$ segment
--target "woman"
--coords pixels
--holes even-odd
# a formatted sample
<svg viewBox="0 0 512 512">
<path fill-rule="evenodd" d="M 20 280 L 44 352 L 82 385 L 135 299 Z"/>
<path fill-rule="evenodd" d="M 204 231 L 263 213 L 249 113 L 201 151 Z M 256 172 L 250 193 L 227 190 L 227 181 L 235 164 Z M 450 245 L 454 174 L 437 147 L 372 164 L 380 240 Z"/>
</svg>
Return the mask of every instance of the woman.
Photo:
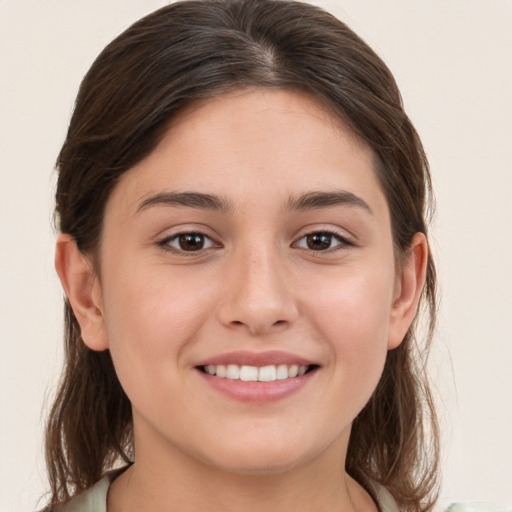
<svg viewBox="0 0 512 512">
<path fill-rule="evenodd" d="M 49 510 L 261 510 L 263 506 L 278 510 L 431 510 L 436 498 L 438 457 L 437 426 L 423 364 L 435 317 L 435 270 L 428 246 L 426 220 L 430 190 L 429 168 L 418 137 L 405 113 L 392 75 L 375 53 L 341 22 L 312 5 L 278 0 L 211 0 L 176 3 L 153 13 L 129 28 L 101 53 L 81 85 L 66 141 L 58 158 L 57 216 L 60 230 L 55 263 L 66 294 L 66 372 L 47 427 L 47 457 L 52 493 Z M 427 335 L 416 344 L 414 324 L 422 302 L 427 314 Z"/>
</svg>

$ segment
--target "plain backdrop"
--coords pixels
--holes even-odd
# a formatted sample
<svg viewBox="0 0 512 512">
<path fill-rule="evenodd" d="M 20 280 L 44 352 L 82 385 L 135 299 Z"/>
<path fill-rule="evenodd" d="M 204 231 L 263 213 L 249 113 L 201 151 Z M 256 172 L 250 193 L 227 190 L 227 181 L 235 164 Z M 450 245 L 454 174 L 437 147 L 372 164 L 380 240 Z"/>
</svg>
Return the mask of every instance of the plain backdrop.
<svg viewBox="0 0 512 512">
<path fill-rule="evenodd" d="M 434 231 L 434 251 L 438 260 L 442 298 L 436 343 L 431 365 L 441 416 L 444 446 L 442 504 L 454 499 L 485 500 L 512 505 L 512 157 L 512 0 L 319 0 L 314 2 L 327 8 L 351 26 L 380 54 L 394 73 L 403 94 L 405 105 L 423 140 L 431 163 L 438 205 Z M 68 123 L 79 82 L 99 51 L 116 35 L 141 16 L 167 2 L 153 0 L 0 0 L 0 512 L 33 511 L 45 489 L 42 437 L 45 410 L 44 401 L 56 382 L 61 364 L 62 294 L 53 269 L 54 234 L 51 225 L 55 179 L 53 166 Z"/>
</svg>

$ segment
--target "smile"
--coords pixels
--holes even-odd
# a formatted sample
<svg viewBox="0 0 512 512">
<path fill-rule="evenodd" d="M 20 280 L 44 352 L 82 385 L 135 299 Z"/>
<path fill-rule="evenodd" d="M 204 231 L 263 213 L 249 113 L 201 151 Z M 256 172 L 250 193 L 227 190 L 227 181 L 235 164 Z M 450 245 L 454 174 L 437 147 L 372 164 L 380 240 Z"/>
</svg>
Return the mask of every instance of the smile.
<svg viewBox="0 0 512 512">
<path fill-rule="evenodd" d="M 240 380 L 246 382 L 270 382 L 278 380 L 284 380 L 302 376 L 312 369 L 314 365 L 299 365 L 295 364 L 289 365 L 285 364 L 273 365 L 269 365 L 261 367 L 256 366 L 232 364 L 222 365 L 223 364 L 215 365 L 210 364 L 200 368 L 209 375 L 230 380 Z"/>
<path fill-rule="evenodd" d="M 233 352 L 219 354 L 197 362 L 194 366 L 196 373 L 208 387 L 230 398 L 240 402 L 261 404 L 283 399 L 298 392 L 310 383 L 320 371 L 322 365 L 315 361 L 297 354 L 279 350 L 269 350 L 262 352 L 258 352 L 247 350 L 240 350 Z"/>
</svg>

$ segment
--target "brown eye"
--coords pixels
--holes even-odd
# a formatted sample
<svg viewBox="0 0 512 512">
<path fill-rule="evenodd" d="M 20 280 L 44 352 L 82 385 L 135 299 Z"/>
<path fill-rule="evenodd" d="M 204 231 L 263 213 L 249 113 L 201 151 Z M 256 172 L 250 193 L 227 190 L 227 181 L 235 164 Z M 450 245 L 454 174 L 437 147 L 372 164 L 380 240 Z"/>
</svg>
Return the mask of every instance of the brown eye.
<svg viewBox="0 0 512 512">
<path fill-rule="evenodd" d="M 176 251 L 195 252 L 212 247 L 214 244 L 212 240 L 207 236 L 201 233 L 189 232 L 191 233 L 180 233 L 163 241 L 163 245 L 169 246 Z"/>
<path fill-rule="evenodd" d="M 334 233 L 326 232 L 313 232 L 302 237 L 297 243 L 297 247 L 314 251 L 324 251 L 353 245 L 350 241 L 341 236 Z"/>
<path fill-rule="evenodd" d="M 178 242 L 180 249 L 187 251 L 194 251 L 199 250 L 203 248 L 205 244 L 205 238 L 203 235 L 196 233 L 191 233 L 189 234 L 183 234 L 178 236 Z"/>
<path fill-rule="evenodd" d="M 306 236 L 306 243 L 308 248 L 312 250 L 325 250 L 330 248 L 331 246 L 333 235 L 326 233 L 314 233 Z"/>
</svg>

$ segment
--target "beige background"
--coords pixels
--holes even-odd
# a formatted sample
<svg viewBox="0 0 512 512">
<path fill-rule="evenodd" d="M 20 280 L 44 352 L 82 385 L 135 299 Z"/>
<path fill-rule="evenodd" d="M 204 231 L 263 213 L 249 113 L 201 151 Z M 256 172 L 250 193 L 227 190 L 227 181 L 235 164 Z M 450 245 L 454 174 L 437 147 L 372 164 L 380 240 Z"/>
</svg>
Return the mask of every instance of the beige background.
<svg viewBox="0 0 512 512">
<path fill-rule="evenodd" d="M 444 437 L 444 471 L 443 504 L 453 499 L 477 499 L 512 504 L 512 188 L 512 0 L 318 0 L 365 38 L 389 64 L 401 88 L 406 106 L 424 141 L 431 162 L 438 201 L 434 248 L 439 260 L 443 299 L 432 369 L 437 386 Z M 0 512 L 32 511 L 45 488 L 42 449 L 42 404 L 58 374 L 61 358 L 61 292 L 53 271 L 52 193 L 54 185 L 53 165 L 65 132 L 80 79 L 103 46 L 138 17 L 166 3 L 158 0 L 0 0 L 0 473 Z"/>
</svg>

